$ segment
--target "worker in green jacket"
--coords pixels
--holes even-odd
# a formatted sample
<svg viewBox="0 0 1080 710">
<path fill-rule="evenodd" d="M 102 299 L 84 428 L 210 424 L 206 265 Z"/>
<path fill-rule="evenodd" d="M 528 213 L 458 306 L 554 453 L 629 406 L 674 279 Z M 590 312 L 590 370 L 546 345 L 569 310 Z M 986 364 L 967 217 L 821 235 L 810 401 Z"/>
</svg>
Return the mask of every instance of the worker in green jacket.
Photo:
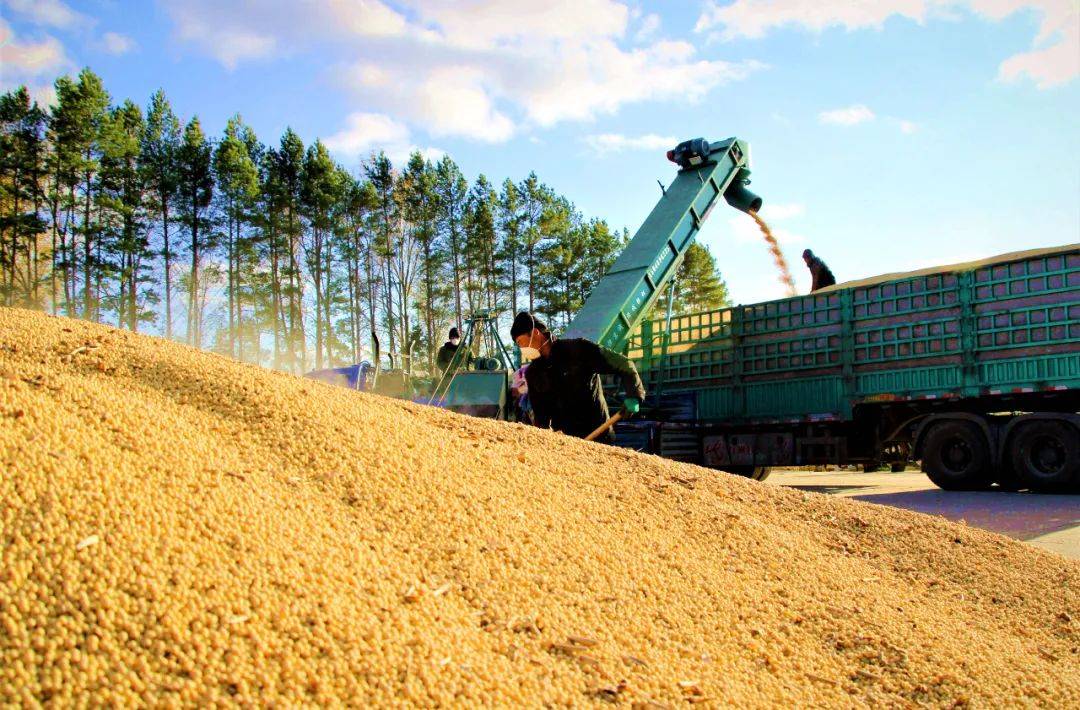
<svg viewBox="0 0 1080 710">
<path fill-rule="evenodd" d="M 637 413 L 646 394 L 635 366 L 625 357 L 586 339 L 556 339 L 542 322 L 526 311 L 516 316 L 510 331 L 511 338 L 520 348 L 523 359 L 531 361 L 524 373 L 535 425 L 556 430 L 575 437 L 585 438 L 609 418 L 609 411 L 603 393 L 600 376 L 606 374 L 620 376 L 625 394 L 623 409 L 629 414 Z M 614 443 L 614 432 L 609 429 L 598 441 Z"/>
</svg>

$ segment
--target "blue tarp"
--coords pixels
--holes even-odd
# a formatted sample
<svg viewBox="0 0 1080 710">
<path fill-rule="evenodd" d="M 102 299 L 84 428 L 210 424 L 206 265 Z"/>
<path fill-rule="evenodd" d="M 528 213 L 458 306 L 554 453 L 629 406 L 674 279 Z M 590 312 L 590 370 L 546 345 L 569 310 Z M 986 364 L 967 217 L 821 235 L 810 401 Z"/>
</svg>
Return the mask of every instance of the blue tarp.
<svg viewBox="0 0 1080 710">
<path fill-rule="evenodd" d="M 317 370 L 307 373 L 306 377 L 330 384 L 361 390 L 367 390 L 369 382 L 369 376 L 374 367 L 366 361 L 358 364 L 344 367 Z"/>
</svg>

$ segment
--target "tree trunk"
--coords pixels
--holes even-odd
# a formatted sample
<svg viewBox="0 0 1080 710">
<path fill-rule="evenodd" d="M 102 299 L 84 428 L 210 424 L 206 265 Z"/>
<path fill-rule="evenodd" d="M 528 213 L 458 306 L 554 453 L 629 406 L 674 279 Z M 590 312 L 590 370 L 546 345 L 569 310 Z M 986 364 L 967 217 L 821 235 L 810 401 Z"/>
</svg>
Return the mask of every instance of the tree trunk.
<svg viewBox="0 0 1080 710">
<path fill-rule="evenodd" d="M 200 321 L 198 292 L 199 288 L 199 250 L 198 237 L 199 223 L 197 199 L 192 199 L 191 251 L 192 257 L 189 284 L 188 333 L 188 343 L 197 348 L 201 348 L 201 334 L 199 330 Z"/>
<path fill-rule="evenodd" d="M 234 249 L 234 218 L 235 214 L 231 198 L 227 205 L 227 263 L 228 319 L 228 329 L 229 351 L 231 357 L 236 357 L 235 285 L 235 277 L 236 273 L 234 263 L 235 256 Z"/>
<path fill-rule="evenodd" d="M 376 282 L 374 276 L 374 268 L 372 256 L 372 251 L 370 248 L 366 250 L 365 260 L 367 281 L 367 290 L 369 317 L 369 334 L 375 334 L 377 325 L 376 308 L 377 297 L 376 290 Z M 373 363 L 377 366 L 379 363 Z"/>
<path fill-rule="evenodd" d="M 460 273 L 458 247 L 458 241 L 455 224 L 451 223 L 451 246 L 454 277 L 455 307 L 456 305 L 454 326 L 460 327 L 462 320 L 462 311 L 460 287 Z"/>
<path fill-rule="evenodd" d="M 392 247 L 390 237 L 389 218 L 384 207 L 384 233 L 386 245 L 385 268 L 385 303 L 387 323 L 387 327 L 389 339 L 389 352 L 393 353 L 395 349 L 393 308 L 392 295 L 392 280 L 391 275 Z"/>
<path fill-rule="evenodd" d="M 333 252 L 329 240 L 323 249 L 326 261 L 323 268 L 323 273 L 326 279 L 324 300 L 325 318 L 324 328 L 325 332 L 326 362 L 331 366 L 335 365 L 331 345 L 333 341 L 332 334 L 332 310 L 333 298 L 331 273 L 333 268 Z"/>
<path fill-rule="evenodd" d="M 273 369 L 281 369 L 281 329 L 282 325 L 281 310 L 281 300 L 280 277 L 279 258 L 276 235 L 271 227 L 270 233 L 271 271 L 271 300 L 273 340 L 274 344 Z"/>
<path fill-rule="evenodd" d="M 92 244 L 90 232 L 91 190 L 91 177 L 88 170 L 85 174 L 86 182 L 85 204 L 83 224 L 84 242 L 84 292 L 83 319 L 91 320 L 91 278 Z M 89 160 L 89 154 L 86 159 Z"/>
<path fill-rule="evenodd" d="M 313 261 L 312 276 L 316 293 L 315 313 L 316 339 L 316 358 L 315 362 L 316 369 L 323 369 L 324 330 L 322 321 L 323 293 L 321 259 L 321 236 L 316 229 L 313 237 L 314 257 Z"/>
<path fill-rule="evenodd" d="M 53 204 L 52 215 L 51 246 L 50 259 L 51 257 L 50 284 L 51 312 L 55 317 L 58 313 L 58 293 L 56 276 L 59 269 L 58 256 L 58 197 L 57 192 L 57 200 Z"/>
<path fill-rule="evenodd" d="M 172 322 L 171 275 L 171 257 L 169 235 L 169 218 L 168 199 L 166 195 L 161 194 L 162 208 L 163 237 L 164 277 L 165 306 L 166 314 L 166 338 L 170 340 L 173 338 Z"/>
</svg>

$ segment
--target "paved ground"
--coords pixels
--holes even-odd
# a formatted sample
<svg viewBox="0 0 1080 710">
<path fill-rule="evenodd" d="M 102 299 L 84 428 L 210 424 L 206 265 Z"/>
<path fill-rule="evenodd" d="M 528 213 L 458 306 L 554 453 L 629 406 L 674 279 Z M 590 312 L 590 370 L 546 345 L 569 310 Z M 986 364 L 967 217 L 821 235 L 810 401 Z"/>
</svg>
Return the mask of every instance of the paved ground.
<svg viewBox="0 0 1080 710">
<path fill-rule="evenodd" d="M 817 492 L 854 498 L 859 500 L 942 516 L 955 521 L 964 520 L 968 525 L 994 531 L 1080 561 L 1080 495 L 1045 495 L 1025 493 L 985 492 L 949 492 L 936 488 L 921 472 L 888 473 L 816 472 L 774 470 L 765 482 Z"/>
</svg>

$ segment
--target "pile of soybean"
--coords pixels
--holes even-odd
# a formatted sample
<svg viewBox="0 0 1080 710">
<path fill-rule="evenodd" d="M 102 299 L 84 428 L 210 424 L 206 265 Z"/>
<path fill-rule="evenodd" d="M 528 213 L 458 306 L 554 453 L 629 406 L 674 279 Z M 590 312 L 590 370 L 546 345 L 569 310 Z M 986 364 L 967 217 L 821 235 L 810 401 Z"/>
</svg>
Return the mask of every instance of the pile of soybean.
<svg viewBox="0 0 1080 710">
<path fill-rule="evenodd" d="M 450 706 L 618 705 L 636 707 L 882 704 L 1080 706 L 1080 564 L 1000 537 L 922 515 L 785 489 L 516 425 L 475 419 L 275 373 L 142 335 L 16 309 L 0 309 L 0 705 L 328 704 Z"/>
</svg>

